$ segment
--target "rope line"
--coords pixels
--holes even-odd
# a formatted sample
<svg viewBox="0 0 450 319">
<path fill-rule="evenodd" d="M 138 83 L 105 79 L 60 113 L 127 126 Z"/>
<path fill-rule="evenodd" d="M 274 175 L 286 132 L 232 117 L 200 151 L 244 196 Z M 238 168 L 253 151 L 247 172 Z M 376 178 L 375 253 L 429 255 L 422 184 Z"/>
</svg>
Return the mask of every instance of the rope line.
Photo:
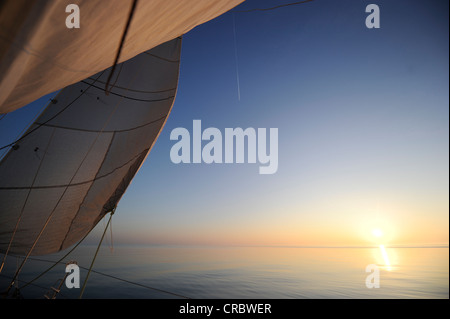
<svg viewBox="0 0 450 319">
<path fill-rule="evenodd" d="M 148 152 L 149 148 L 147 148 L 142 151 L 126 162 L 119 166 L 118 166 L 111 171 L 102 175 L 97 176 L 93 179 L 80 182 L 76 183 L 63 184 L 57 185 L 37 186 L 33 186 L 29 187 L 28 186 L 22 187 L 0 187 L 0 190 L 13 190 L 36 189 L 48 189 L 79 186 L 82 185 L 89 184 L 98 180 L 106 177 L 109 176 L 114 173 L 118 170 L 126 166 L 137 159 L 145 153 Z"/>
<path fill-rule="evenodd" d="M 85 161 L 87 157 L 91 151 L 97 140 L 101 132 L 99 132 L 96 137 L 95 140 L 91 143 L 90 147 L 79 165 L 76 170 L 69 182 L 60 196 L 53 209 L 47 218 L 43 226 L 34 241 L 31 247 L 21 265 L 19 269 L 16 273 L 14 277 L 15 278 L 17 277 L 34 249 L 36 245 L 49 223 L 57 209 L 61 201 L 65 195 L 70 185 Z M 109 117 L 104 124 L 102 131 L 106 126 L 115 112 L 119 104 L 118 102 Z M 63 111 L 69 106 L 67 106 L 55 115 L 52 119 L 59 115 Z M 7 292 L 8 293 L 14 283 L 12 280 Z M 81 94 L 73 101 L 69 105 L 76 101 L 86 90 Z M 26 133 L 22 138 L 26 136 Z M 102 75 L 100 73 L 99 77 Z M 39 125 L 36 129 L 40 127 Z"/>
<path fill-rule="evenodd" d="M 55 262 L 53 266 L 50 267 L 46 270 L 40 274 L 32 280 L 28 282 L 19 289 L 23 289 L 41 277 L 55 267 L 57 264 L 62 263 L 62 259 L 63 260 L 79 246 L 90 233 L 89 231 L 77 244 L 62 257 L 59 260 Z M 27 259 L 34 260 L 40 260 L 40 259 L 30 257 Z M 41 260 L 43 261 L 45 261 L 49 262 L 51 261 L 45 260 Z"/>
<path fill-rule="evenodd" d="M 66 258 L 79 246 L 90 233 L 89 232 L 70 250 L 62 257 L 56 261 L 53 261 L 34 257 L 30 257 L 27 259 L 37 261 L 50 262 L 54 264 L 48 268 L 40 274 L 30 281 L 29 281 L 19 288 L 19 290 L 22 290 L 28 286 L 32 285 L 38 287 L 42 289 L 48 289 L 45 287 L 34 284 L 34 282 L 43 276 L 59 264 L 66 264 L 62 261 Z M 143 284 L 135 282 L 102 272 L 94 270 L 91 266 L 91 272 L 130 284 L 162 293 L 167 294 L 186 299 L 190 299 L 192 298 L 179 294 L 175 293 L 165 290 L 153 287 Z M 80 269 L 89 270 L 88 268 L 79 265 Z M 111 215 L 108 223 L 112 224 L 111 223 Z M 105 226 L 105 233 L 107 229 L 107 225 Z M 113 227 L 109 227 L 111 231 Z M 0 275 L 6 277 L 6 275 Z"/>
<path fill-rule="evenodd" d="M 69 251 L 62 257 L 59 260 L 55 261 L 32 257 L 27 258 L 31 260 L 46 262 L 50 262 L 54 264 L 48 268 L 36 277 L 19 288 L 20 291 L 30 285 L 36 286 L 41 288 L 46 289 L 45 287 L 39 286 L 33 283 L 47 273 L 57 265 L 60 264 L 66 264 L 62 261 L 66 258 L 79 246 L 90 233 L 89 232 Z M 192 298 L 183 295 L 171 292 L 161 289 L 138 283 L 125 279 L 98 271 L 92 269 L 93 262 L 95 261 L 95 256 L 90 268 L 79 266 L 82 269 L 101 275 L 133 285 L 148 289 L 167 294 L 186 299 L 190 299 Z M 96 255 L 106 232 L 108 227 L 111 223 L 112 213 L 106 226 L 101 240 L 99 245 L 97 249 Z M 84 288 L 87 281 L 87 277 L 85 281 Z M 111 231 L 112 231 L 112 227 L 109 227 Z"/>
<path fill-rule="evenodd" d="M 190 299 L 192 298 L 179 294 L 175 293 L 165 290 L 157 288 L 147 285 L 139 283 L 112 275 L 92 269 L 91 272 L 94 273 L 117 280 L 133 285 L 163 293 L 179 297 L 185 299 Z M 45 271 L 45 273 L 56 266 L 58 264 L 66 264 L 62 260 L 67 257 L 68 254 L 72 252 L 72 250 L 67 254 L 61 258 L 57 261 L 54 261 L 33 257 L 28 258 L 31 260 L 44 262 L 55 263 L 55 264 Z M 43 273 L 37 277 L 31 281 L 26 283 L 24 286 L 20 287 L 21 290 L 29 285 L 37 286 L 43 289 L 47 289 L 48 288 L 41 286 L 32 283 L 45 274 Z M 88 268 L 78 265 L 80 269 L 88 270 Z M 7 275 L 0 275 L 3 276 Z"/>
<path fill-rule="evenodd" d="M 152 53 L 146 52 L 143 53 L 153 57 L 157 58 L 164 61 L 172 63 L 177 63 L 181 61 L 179 60 L 172 60 L 156 55 Z"/>
<path fill-rule="evenodd" d="M 236 30 L 235 16 L 233 13 L 233 27 L 234 41 L 235 61 L 236 69 L 237 87 L 238 99 L 240 102 L 240 87 L 239 74 L 238 55 L 237 47 Z"/>
<path fill-rule="evenodd" d="M 108 94 L 110 93 L 117 96 L 132 100 L 143 102 L 157 102 L 169 100 L 169 99 L 174 98 L 174 96 L 170 96 L 166 98 L 158 99 L 141 99 L 135 98 L 117 93 L 109 91 L 108 92 L 104 89 L 102 89 L 102 88 L 92 84 L 91 86 L 102 91 L 106 91 L 104 92 Z M 89 83 L 83 80 L 80 82 L 87 84 Z"/>
<path fill-rule="evenodd" d="M 7 257 L 12 244 L 20 223 L 26 206 L 28 202 L 29 197 L 31 193 L 32 189 L 28 190 L 27 195 L 23 204 L 14 229 L 2 262 L 1 270 L 3 267 Z M 6 294 L 8 294 L 18 277 L 25 263 L 27 258 L 30 256 L 31 252 L 35 246 L 36 240 L 32 246 L 32 247 L 25 258 L 21 264 L 17 269 L 13 278 L 9 286 L 6 291 Z M 37 169 L 34 177 L 32 182 L 32 186 L 33 186 L 39 173 L 41 167 L 50 145 L 56 130 L 54 129 L 45 149 L 44 155 L 41 160 Z M 39 238 L 42 233 L 42 230 L 38 237 Z"/>
<path fill-rule="evenodd" d="M 18 272 L 15 276 L 16 278 L 19 272 L 21 271 L 26 261 L 30 255 L 53 216 L 61 201 L 65 195 L 70 185 L 85 161 L 87 157 L 93 148 L 103 130 L 104 130 L 119 106 L 122 100 L 119 100 L 116 104 L 114 108 L 109 116 L 106 120 L 101 130 L 97 135 L 95 139 L 91 144 L 89 148 L 69 182 L 69 184 L 65 186 L 65 188 L 63 192 L 60 196 L 49 216 L 47 218 L 42 228 L 33 243 L 31 248 L 28 252 Z M 90 84 L 86 90 L 85 90 L 75 99 L 68 105 L 50 119 L 42 124 L 46 124 L 52 119 L 58 116 L 86 92 L 95 82 Z M 130 83 L 132 83 L 136 78 L 139 72 L 137 72 L 134 76 Z M 24 135 L 23 138 L 33 131 L 33 130 Z M 97 79 L 102 76 L 103 72 L 97 77 Z M 42 125 L 40 125 L 34 129 L 41 128 Z M 8 289 L 10 289 L 13 283 L 13 281 Z"/>
<path fill-rule="evenodd" d="M 52 96 L 54 97 L 49 100 L 49 103 L 45 104 L 43 106 L 36 114 L 30 122 L 25 126 L 23 128 L 19 134 L 17 134 L 15 140 L 16 142 L 12 142 L 15 144 L 15 143 L 20 140 L 19 137 L 28 129 L 29 129 L 36 120 L 43 112 L 49 104 L 51 102 L 54 100 L 59 93 L 57 93 L 56 96 Z M 0 160 L 3 159 L 4 155 L 8 152 L 7 146 L 0 148 L 0 150 L 5 149 L 4 151 L 0 156 Z M 9 113 L 5 113 L 3 117 L 1 118 L 3 119 Z"/>
<path fill-rule="evenodd" d="M 58 125 L 46 124 L 41 124 L 47 127 L 51 127 L 74 131 L 91 132 L 112 133 L 119 133 L 128 132 L 139 129 L 144 127 L 158 122 L 165 119 L 168 116 L 164 115 L 159 118 L 143 124 L 133 127 L 124 129 L 112 130 L 103 130 L 101 131 L 93 129 L 87 129 L 70 127 Z M 1 190 L 3 188 L 1 187 L 0 187 Z"/>
<path fill-rule="evenodd" d="M 84 293 L 88 279 L 92 270 L 92 268 L 94 264 L 100 248 L 107 230 L 112 218 L 116 208 L 112 208 L 114 209 L 110 212 L 110 217 L 106 226 L 103 233 L 96 251 L 95 253 L 89 269 L 86 277 L 81 290 L 79 297 L 79 299 L 81 299 Z"/>
<path fill-rule="evenodd" d="M 141 90 L 136 89 L 126 88 L 122 86 L 116 85 L 111 85 L 112 88 L 115 88 L 128 91 L 130 92 L 134 92 L 150 94 L 162 93 L 176 90 L 178 89 L 176 87 L 167 89 L 151 91 L 147 91 Z M 91 78 L 86 78 L 88 79 L 83 80 L 84 83 L 89 84 L 88 80 L 95 80 Z M 106 84 L 106 82 L 99 80 L 96 81 L 103 84 Z"/>
<path fill-rule="evenodd" d="M 105 87 L 105 92 L 107 96 L 109 93 L 109 83 L 114 73 L 115 69 L 120 57 L 121 51 L 123 47 L 128 30 L 131 23 L 131 22 L 138 0 L 133 0 L 132 6 L 131 6 L 129 14 L 125 28 L 123 33 L 121 39 L 116 55 L 114 63 L 110 73 L 109 74 Z"/>
<path fill-rule="evenodd" d="M 35 284 L 34 284 L 30 282 L 29 285 L 39 288 L 43 290 L 48 290 L 48 287 L 45 287 L 41 285 Z M 4 274 L 0 274 L 0 278 L 1 277 L 8 279 L 13 279 L 13 277 Z M 1 296 L 6 298 L 7 297 L 6 293 L 2 292 L 0 295 Z M 21 288 L 20 287 L 16 290 L 20 291 Z M 29 258 L 32 259 L 34 258 Z"/>
<path fill-rule="evenodd" d="M 18 139 L 11 143 L 4 146 L 0 147 L 0 150 L 10 147 L 14 145 L 41 127 L 54 119 L 62 113 L 88 91 L 89 88 L 103 75 L 104 71 L 102 71 L 94 81 L 94 82 L 90 84 L 88 83 L 85 84 L 89 84 L 88 88 L 82 91 L 80 95 L 79 95 L 72 101 L 57 113 L 53 116 L 43 123 L 39 124 L 34 128 L 25 133 L 25 134 Z M 49 106 L 51 102 L 47 104 L 47 108 Z"/>
</svg>

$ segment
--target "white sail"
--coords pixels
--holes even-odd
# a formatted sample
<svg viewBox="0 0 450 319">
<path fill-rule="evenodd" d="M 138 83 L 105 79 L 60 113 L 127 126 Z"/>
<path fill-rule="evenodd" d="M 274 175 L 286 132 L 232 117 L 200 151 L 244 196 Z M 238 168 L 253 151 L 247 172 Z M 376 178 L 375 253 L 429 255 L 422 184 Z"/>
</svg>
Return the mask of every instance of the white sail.
<svg viewBox="0 0 450 319">
<path fill-rule="evenodd" d="M 114 62 L 118 48 L 128 17 L 133 0 L 0 0 L 0 114 L 10 112 L 48 94 L 80 81 L 111 66 Z M 120 56 L 119 62 L 125 61 L 160 44 L 187 33 L 191 29 L 220 15 L 242 2 L 244 0 L 139 0 L 137 4 Z M 65 12 L 68 4 L 78 4 L 80 16 L 80 28 L 67 28 L 66 19 L 70 14 Z"/>
<path fill-rule="evenodd" d="M 110 84 L 111 90 L 108 96 L 104 90 L 110 68 L 62 90 L 25 134 L 9 151 L 0 163 L 0 253 L 23 254 L 39 255 L 53 253 L 70 246 L 79 240 L 92 229 L 103 216 L 114 208 L 149 152 L 163 127 L 174 101 L 178 80 L 181 45 L 181 38 L 176 38 L 116 66 L 115 72 Z"/>
</svg>

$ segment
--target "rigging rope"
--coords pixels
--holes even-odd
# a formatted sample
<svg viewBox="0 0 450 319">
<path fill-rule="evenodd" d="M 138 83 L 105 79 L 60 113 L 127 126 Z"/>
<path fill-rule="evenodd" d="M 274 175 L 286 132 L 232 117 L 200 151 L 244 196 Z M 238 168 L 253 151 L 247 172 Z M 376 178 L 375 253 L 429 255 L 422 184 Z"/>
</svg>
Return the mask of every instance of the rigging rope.
<svg viewBox="0 0 450 319">
<path fill-rule="evenodd" d="M 30 195 L 32 188 L 30 188 L 27 194 L 19 215 L 12 235 L 11 236 L 7 249 L 4 256 L 0 270 L 2 269 L 10 249 L 22 217 L 24 211 Z M 46 147 L 44 153 L 44 155 L 39 163 L 37 170 L 32 182 L 32 187 L 35 182 L 43 162 L 48 150 L 50 144 L 56 130 L 54 129 Z M 8 293 L 18 276 L 26 260 L 29 256 L 36 243 L 36 240 L 35 242 L 24 260 L 21 265 L 17 270 L 7 290 L 7 294 Z"/>
<path fill-rule="evenodd" d="M 36 277 L 22 286 L 18 288 L 18 292 L 30 285 L 43 289 L 47 289 L 47 288 L 33 283 L 40 278 L 52 269 L 59 264 L 66 264 L 62 261 L 71 254 L 84 240 L 90 233 L 87 233 L 75 246 L 62 257 L 59 260 L 55 261 L 32 257 L 29 257 L 28 259 L 37 261 L 50 262 L 54 264 L 48 268 Z M 93 264 L 95 260 L 95 256 L 91 264 L 90 268 L 79 266 L 81 268 L 97 274 L 98 274 L 114 279 L 144 288 L 186 299 L 190 299 L 192 298 L 183 295 L 171 292 L 161 289 L 138 283 L 125 279 L 115 276 L 98 271 L 92 269 Z M 102 239 L 105 234 L 107 230 L 108 226 L 106 224 Z M 112 219 L 112 213 L 107 224 L 111 224 Z M 103 239 L 99 243 L 96 254 L 97 255 L 99 248 Z M 83 287 L 85 287 L 88 278 L 86 278 Z M 12 277 L 8 277 L 4 275 L 0 275 L 8 278 L 13 279 Z"/>
<path fill-rule="evenodd" d="M 97 256 L 103 240 L 109 225 L 111 221 L 113 215 L 115 211 L 116 207 L 114 207 L 110 213 L 110 217 L 106 226 L 103 233 L 96 251 L 95 253 L 88 272 L 82 287 L 79 297 L 79 299 L 81 299 L 84 293 L 85 288 L 93 266 Z"/>
<path fill-rule="evenodd" d="M 59 198 L 54 208 L 50 214 L 41 230 L 28 253 L 15 277 L 16 277 L 23 267 L 26 261 L 29 257 L 36 244 L 50 221 L 60 202 L 64 196 L 68 188 L 77 174 L 82 165 L 93 148 L 96 142 L 100 135 L 105 129 L 112 117 L 114 115 L 122 100 L 121 98 L 116 104 L 109 116 L 103 124 L 101 130 L 97 132 L 97 135 L 95 139 L 91 144 L 88 150 L 77 169 L 69 182 L 66 186 L 63 192 Z M 103 71 L 95 80 L 93 83 L 89 84 L 88 88 L 81 93 L 83 94 L 103 75 Z M 134 82 L 140 72 L 136 72 L 130 82 L 130 84 Z M 67 108 L 70 105 L 68 105 L 49 120 L 54 118 Z M 40 127 L 49 121 L 45 121 L 47 122 L 39 124 L 39 128 Z M 77 100 L 81 95 L 70 103 L 71 104 Z M 12 287 L 12 282 L 11 285 L 8 290 Z"/>
<path fill-rule="evenodd" d="M 55 207 L 48 217 L 45 223 L 31 247 L 21 265 L 14 276 L 12 281 L 6 292 L 8 293 L 13 285 L 15 280 L 19 274 L 30 255 L 35 246 L 51 219 L 62 198 L 63 198 L 70 184 L 75 177 L 78 171 L 90 152 L 98 137 L 98 134 L 95 140 L 88 151 L 72 177 L 69 183 L 64 190 L 64 191 L 58 200 Z M 92 85 L 92 84 L 70 103 L 57 113 L 49 119 L 43 123 L 38 124 L 38 126 L 32 130 L 24 134 L 19 140 L 24 138 L 36 130 L 55 118 L 67 109 L 71 105 L 83 95 Z M 32 189 L 31 187 L 23 206 L 9 244 L 8 249 L 6 253 L 2 262 L 2 268 L 8 253 L 10 247 L 16 232 L 19 224 L 26 204 L 30 193 Z M 36 172 L 33 184 L 37 176 L 42 163 L 44 159 L 42 159 Z M 50 144 L 51 139 L 53 138 L 54 130 L 44 153 L 44 158 L 47 153 L 47 149 Z M 97 79 L 103 75 L 103 70 L 93 83 L 95 83 Z M 9 144 L 12 145 L 16 142 Z M 110 120 L 108 118 L 107 122 Z M 103 126 L 102 130 L 105 128 Z M 113 112 L 115 112 L 115 108 Z"/>
<path fill-rule="evenodd" d="M 98 133 L 95 139 L 91 144 L 88 150 L 68 184 L 66 186 L 63 192 L 60 196 L 54 208 L 50 214 L 47 218 L 41 230 L 37 236 L 26 256 L 21 265 L 19 269 L 16 273 L 14 277 L 15 278 L 17 277 L 30 255 L 50 221 L 70 185 L 77 174 L 88 155 L 91 151 L 101 133 L 102 133 L 106 126 L 109 122 L 112 116 L 116 111 L 119 104 L 118 102 L 109 117 L 104 124 L 102 128 Z M 50 120 L 54 118 L 64 111 L 69 106 L 74 102 L 92 86 L 91 84 L 86 90 L 67 106 L 50 119 Z M 8 293 L 14 283 L 14 279 L 10 285 L 7 291 Z M 40 124 L 36 129 L 48 122 L 47 120 L 45 123 Z M 96 78 L 98 79 L 103 73 L 103 72 Z M 22 138 L 28 135 L 31 131 L 29 133 L 25 134 Z M 39 167 L 36 173 L 36 176 L 39 171 Z M 18 223 L 20 222 L 20 214 Z M 24 207 L 25 207 L 26 202 L 25 200 Z"/>
<path fill-rule="evenodd" d="M 28 283 L 32 286 L 39 288 L 43 290 L 47 290 L 48 288 L 41 285 L 30 283 Z M 3 277 L 8 279 L 12 279 L 13 277 L 4 274 L 0 274 L 0 277 Z M 0 295 L 1 296 L 5 298 L 7 297 L 6 293 L 2 292 Z M 19 287 L 16 291 L 17 291 L 21 292 L 19 291 L 23 288 Z M 34 258 L 29 258 L 32 259 Z"/>
<path fill-rule="evenodd" d="M 103 70 L 92 83 L 85 83 L 89 85 L 86 89 L 82 91 L 80 95 L 79 95 L 72 101 L 68 104 L 66 106 L 53 116 L 51 117 L 43 123 L 36 124 L 37 126 L 33 129 L 26 133 L 18 139 L 11 143 L 0 147 L 0 150 L 13 146 L 18 142 L 20 141 L 38 129 L 54 119 L 62 113 L 69 107 L 74 103 L 88 91 L 90 87 L 92 87 L 103 74 L 104 72 Z M 46 106 L 49 106 L 56 99 L 52 99 Z"/>
<path fill-rule="evenodd" d="M 128 17 L 126 25 L 123 33 L 121 39 L 116 55 L 113 65 L 105 85 L 105 92 L 107 96 L 109 93 L 109 83 L 114 73 L 117 64 L 119 60 L 122 48 L 132 19 L 138 0 L 133 0 L 132 6 L 131 6 Z"/>
<path fill-rule="evenodd" d="M 191 299 L 191 298 L 183 295 L 171 292 L 139 283 L 135 282 L 112 275 L 92 269 L 91 273 L 95 273 L 107 277 L 140 287 L 175 296 L 186 299 Z M 64 257 L 55 262 L 55 261 L 32 257 L 28 258 L 31 260 L 45 262 L 54 263 L 54 265 L 49 268 L 46 272 L 54 267 L 58 264 L 66 264 L 62 260 L 67 257 L 68 253 Z M 31 281 L 26 283 L 24 286 L 20 287 L 21 290 L 30 285 L 36 286 L 43 289 L 48 289 L 45 287 L 32 283 L 44 274 L 43 273 Z M 88 270 L 88 267 L 79 266 L 80 269 Z M 0 276 L 5 276 L 4 274 Z"/>
<path fill-rule="evenodd" d="M 240 87 L 239 74 L 238 55 L 237 48 L 236 29 L 235 16 L 233 13 L 233 24 L 234 42 L 235 54 L 236 72 L 237 83 L 238 97 L 239 102 L 240 100 Z"/>
<path fill-rule="evenodd" d="M 14 277 L 18 276 L 19 273 L 22 269 L 25 263 L 31 254 L 31 253 L 47 226 L 65 194 L 67 190 L 76 176 L 82 165 L 93 148 L 100 135 L 104 130 L 119 106 L 121 99 L 115 106 L 111 113 L 104 123 L 101 129 L 94 140 L 91 144 L 88 150 L 68 184 L 66 186 L 63 192 L 59 198 L 54 208 L 48 217 L 45 223 L 34 242 L 32 246 L 21 265 L 18 271 Z M 37 127 L 29 132 L 25 134 L 19 139 L 22 139 L 34 131 L 47 123 L 59 115 L 65 110 L 86 92 L 89 88 L 93 86 L 99 78 L 103 75 L 104 71 L 102 71 L 96 79 L 76 98 L 68 105 L 48 120 L 43 123 L 39 123 Z M 133 83 L 137 76 L 139 72 L 136 73 L 130 83 Z M 9 291 L 14 282 L 12 282 L 10 286 L 7 291 Z M 35 173 L 37 174 L 39 170 Z M 19 219 L 20 222 L 20 216 Z"/>
<path fill-rule="evenodd" d="M 55 261 L 32 257 L 28 257 L 27 259 L 38 261 L 49 262 L 54 264 L 48 268 L 40 274 L 33 279 L 17 289 L 19 292 L 25 288 L 30 285 L 38 287 L 42 289 L 47 289 L 46 287 L 40 286 L 33 283 L 51 270 L 59 264 L 66 264 L 62 261 L 66 258 L 79 246 L 90 233 L 89 232 L 73 247 L 63 256 L 59 260 Z M 82 266 L 78 266 L 81 268 L 89 271 L 95 273 L 114 279 L 134 285 L 144 288 L 171 295 L 186 299 L 190 299 L 192 298 L 183 295 L 171 292 L 161 289 L 138 283 L 132 281 L 108 274 L 98 271 L 92 269 L 92 267 L 95 257 L 89 269 Z M 109 220 L 105 228 L 102 238 L 105 234 L 108 228 L 108 224 L 112 225 L 112 213 Z M 8 277 L 4 275 L 0 275 L 12 279 L 13 282 L 17 280 L 12 277 Z M 85 287 L 87 280 L 87 277 L 84 284 Z M 99 247 L 100 247 L 103 238 L 100 242 Z M 110 227 L 111 232 L 113 227 Z M 97 249 L 96 256 L 98 252 L 98 247 Z M 111 241 L 112 239 L 112 232 L 111 234 Z"/>
<path fill-rule="evenodd" d="M 5 150 L 0 156 L 0 161 L 8 151 L 7 147 L 10 146 L 14 145 L 18 140 L 19 142 L 19 137 L 28 129 L 43 112 L 45 108 L 46 108 L 48 104 L 44 104 L 43 106 L 35 116 L 27 125 L 23 127 L 22 131 L 18 134 L 16 135 L 15 142 L 14 142 L 9 145 L 4 146 L 0 148 L 0 150 L 5 149 Z M 1 120 L 9 113 L 5 113 L 1 119 L 0 117 L 0 121 Z M 50 101 L 50 102 L 54 100 L 52 99 L 48 100 Z"/>
<path fill-rule="evenodd" d="M 114 251 L 113 233 L 112 222 L 111 220 L 110 231 L 110 250 L 112 254 Z"/>
</svg>

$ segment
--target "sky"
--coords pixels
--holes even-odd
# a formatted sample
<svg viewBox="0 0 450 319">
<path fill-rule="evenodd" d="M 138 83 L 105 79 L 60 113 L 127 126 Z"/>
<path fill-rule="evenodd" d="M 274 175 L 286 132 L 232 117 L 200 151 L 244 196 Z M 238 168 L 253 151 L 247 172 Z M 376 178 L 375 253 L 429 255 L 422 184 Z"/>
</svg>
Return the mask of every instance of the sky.
<svg viewBox="0 0 450 319">
<path fill-rule="evenodd" d="M 237 12 L 241 10 L 272 7 L 289 1 L 247 0 L 235 9 L 192 30 L 183 36 L 179 84 L 175 103 L 165 126 L 149 155 L 119 204 L 112 222 L 115 243 L 218 245 L 355 246 L 376 244 L 407 245 L 448 244 L 449 232 L 449 62 L 448 1 L 319 0 L 269 11 Z M 181 126 L 192 132 L 193 120 L 201 120 L 202 128 L 215 127 L 223 133 L 226 128 L 278 128 L 278 169 L 274 175 L 260 175 L 258 163 L 208 164 L 176 164 L 171 161 L 170 150 L 176 142 L 170 139 L 171 131 Z M 365 7 L 374 2 L 380 7 L 380 29 L 367 29 Z M 381 237 L 373 236 L 376 228 Z"/>
</svg>

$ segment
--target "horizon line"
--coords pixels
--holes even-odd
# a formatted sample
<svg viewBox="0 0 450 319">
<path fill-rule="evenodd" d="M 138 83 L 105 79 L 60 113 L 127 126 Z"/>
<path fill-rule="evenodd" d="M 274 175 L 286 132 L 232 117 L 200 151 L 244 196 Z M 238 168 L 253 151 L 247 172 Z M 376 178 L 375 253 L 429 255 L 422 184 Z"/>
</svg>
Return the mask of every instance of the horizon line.
<svg viewBox="0 0 450 319">
<path fill-rule="evenodd" d="M 383 244 L 363 245 L 266 245 L 224 244 L 191 244 L 169 243 L 116 243 L 112 246 L 129 246 L 133 245 L 138 246 L 156 246 L 175 247 L 179 246 L 192 247 L 237 247 L 270 248 L 378 248 L 383 245 L 387 248 L 449 248 L 449 243 L 443 244 Z M 98 245 L 98 243 L 86 243 L 83 245 Z"/>
</svg>

